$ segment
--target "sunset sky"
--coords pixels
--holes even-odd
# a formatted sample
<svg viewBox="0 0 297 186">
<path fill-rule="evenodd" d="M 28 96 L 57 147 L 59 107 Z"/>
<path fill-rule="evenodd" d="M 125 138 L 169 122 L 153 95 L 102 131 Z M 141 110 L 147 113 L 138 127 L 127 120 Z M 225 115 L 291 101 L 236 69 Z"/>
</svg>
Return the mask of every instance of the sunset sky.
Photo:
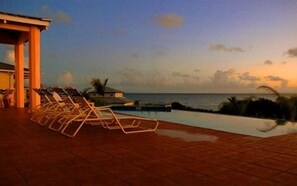
<svg viewBox="0 0 297 186">
<path fill-rule="evenodd" d="M 291 0 L 125 0 L 14 0 L 0 0 L 0 11 L 40 17 L 51 18 L 52 22 L 48 30 L 42 32 L 41 50 L 42 74 L 42 84 L 49 86 L 75 86 L 81 89 L 89 87 L 91 78 L 109 79 L 108 86 L 128 92 L 142 92 L 217 93 L 258 92 L 257 87 L 261 85 L 269 85 L 281 92 L 292 92 L 297 93 L 297 0 Z M 13 47 L 8 45 L 0 45 L 0 62 L 13 63 Z M 28 52 L 26 52 L 26 63 L 28 63 Z"/>
</svg>

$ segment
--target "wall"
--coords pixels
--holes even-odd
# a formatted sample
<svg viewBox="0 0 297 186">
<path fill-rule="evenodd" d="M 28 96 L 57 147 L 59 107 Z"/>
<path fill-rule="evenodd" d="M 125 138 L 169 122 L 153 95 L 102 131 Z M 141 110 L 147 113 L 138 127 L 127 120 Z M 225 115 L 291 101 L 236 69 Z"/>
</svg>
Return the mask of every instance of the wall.
<svg viewBox="0 0 297 186">
<path fill-rule="evenodd" d="M 10 89 L 8 88 L 13 89 L 14 87 L 14 80 L 13 75 L 5 72 L 0 72 L 0 89 Z"/>
</svg>

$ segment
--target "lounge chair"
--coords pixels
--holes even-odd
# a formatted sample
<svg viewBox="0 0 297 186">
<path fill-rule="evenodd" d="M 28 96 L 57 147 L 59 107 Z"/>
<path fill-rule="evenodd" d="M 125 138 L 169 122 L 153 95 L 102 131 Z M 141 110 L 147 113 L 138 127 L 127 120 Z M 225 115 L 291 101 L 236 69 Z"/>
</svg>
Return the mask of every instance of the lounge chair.
<svg viewBox="0 0 297 186">
<path fill-rule="evenodd" d="M 84 123 L 88 123 L 94 125 L 101 125 L 105 128 L 110 129 L 120 129 L 126 134 L 145 132 L 151 132 L 156 130 L 159 124 L 158 120 L 146 118 L 130 116 L 119 114 L 114 113 L 110 108 L 106 107 L 95 107 L 88 102 L 84 97 L 77 89 L 71 88 L 67 88 L 66 91 L 71 97 L 74 102 L 78 104 L 80 109 L 78 109 L 79 113 L 72 118 L 66 122 L 61 123 L 63 126 L 61 132 L 63 134 L 70 137 L 74 137 L 83 125 Z M 69 134 L 67 131 L 68 126 L 75 121 L 81 122 L 79 125 L 74 132 L 75 133 Z"/>
<path fill-rule="evenodd" d="M 31 121 L 37 122 L 41 124 L 42 119 L 46 116 L 46 114 L 50 112 L 55 108 L 56 108 L 59 103 L 55 100 L 53 99 L 52 94 L 51 92 L 46 89 L 42 88 L 38 89 L 33 89 L 41 98 L 41 104 L 37 105 L 37 106 L 29 110 L 29 113 L 32 113 Z"/>
<path fill-rule="evenodd" d="M 75 104 L 70 104 L 64 100 L 52 89 L 45 89 L 44 91 L 46 95 L 51 101 L 52 102 L 51 106 L 46 109 L 43 113 L 43 117 L 39 120 L 39 124 L 43 125 L 47 125 L 51 120 L 53 122 L 61 116 L 61 115 L 66 114 L 72 110 L 75 106 Z"/>
<path fill-rule="evenodd" d="M 78 104 L 75 103 L 71 98 L 67 92 L 62 88 L 54 87 L 56 88 L 52 88 L 52 91 L 56 94 L 55 99 L 57 99 L 64 104 L 58 111 L 58 112 L 52 114 L 49 118 L 51 121 L 49 124 L 49 128 L 55 131 L 59 131 L 63 126 L 63 123 L 67 121 L 68 119 L 69 118 L 74 116 L 72 115 L 77 115 L 78 113 L 77 111 L 80 109 Z M 56 122 L 57 120 L 58 122 L 58 127 L 53 126 Z"/>
</svg>

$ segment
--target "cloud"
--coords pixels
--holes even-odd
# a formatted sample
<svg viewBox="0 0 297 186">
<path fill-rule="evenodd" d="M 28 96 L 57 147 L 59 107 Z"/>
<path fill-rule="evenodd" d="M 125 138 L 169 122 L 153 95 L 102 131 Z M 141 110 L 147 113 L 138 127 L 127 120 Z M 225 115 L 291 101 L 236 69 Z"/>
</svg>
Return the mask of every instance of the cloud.
<svg viewBox="0 0 297 186">
<path fill-rule="evenodd" d="M 4 54 L 3 61 L 10 64 L 15 65 L 15 53 L 13 48 L 11 47 L 10 47 L 4 51 Z M 26 56 L 24 56 L 24 67 L 27 68 L 28 68 L 29 64 L 28 66 L 29 62 L 29 58 Z"/>
<path fill-rule="evenodd" d="M 158 25 L 165 28 L 174 28 L 182 26 L 184 24 L 184 20 L 182 16 L 176 14 L 170 13 L 167 14 L 156 16 L 153 18 L 153 22 Z"/>
<path fill-rule="evenodd" d="M 289 50 L 285 53 L 288 55 L 290 56 L 288 57 L 297 57 L 297 47 L 295 48 L 287 49 Z"/>
<path fill-rule="evenodd" d="M 280 86 L 284 88 L 288 86 L 288 80 L 282 78 L 278 76 L 274 76 L 270 75 L 268 76 L 265 77 L 265 78 L 270 81 L 276 82 L 280 82 Z"/>
<path fill-rule="evenodd" d="M 271 86 L 275 86 L 284 90 L 288 89 L 288 80 L 282 78 L 277 76 L 273 76 L 259 77 L 254 75 L 249 72 L 237 72 L 237 70 L 232 68 L 227 70 L 218 70 L 213 73 L 210 77 L 206 78 L 196 76 L 192 69 L 188 72 L 174 71 L 160 71 L 156 70 L 150 71 L 142 71 L 136 68 L 127 68 L 116 74 L 116 79 L 112 85 L 124 91 L 137 92 L 203 92 L 207 93 L 216 92 L 227 92 L 231 93 L 242 92 L 256 92 L 258 87 L 261 85 L 266 84 Z"/>
<path fill-rule="evenodd" d="M 230 69 L 226 71 L 218 70 L 217 70 L 210 79 L 209 81 L 205 81 L 204 84 L 205 87 L 211 89 L 219 89 L 224 91 L 225 90 L 241 87 L 242 86 L 238 80 L 238 74 L 237 74 L 235 69 Z"/>
<path fill-rule="evenodd" d="M 4 62 L 6 62 L 14 65 L 15 63 L 15 57 L 14 50 L 13 49 L 9 49 L 5 51 L 4 54 Z"/>
<path fill-rule="evenodd" d="M 219 82 L 223 82 L 230 81 L 236 73 L 236 70 L 234 69 L 229 69 L 228 71 L 224 71 L 218 70 L 214 73 L 213 77 L 211 78 L 213 82 L 217 83 Z"/>
<path fill-rule="evenodd" d="M 264 63 L 264 65 L 273 65 L 273 62 L 269 60 L 266 60 Z"/>
<path fill-rule="evenodd" d="M 121 88 L 126 91 L 141 92 L 167 92 L 165 91 L 171 88 L 169 87 L 175 86 L 177 81 L 173 78 L 171 76 L 167 76 L 155 70 L 154 71 L 150 71 L 140 72 L 139 70 L 131 68 L 125 68 L 118 73 L 119 77 L 119 79 L 114 84 L 116 87 Z M 180 78 L 178 81 L 182 81 Z"/>
<path fill-rule="evenodd" d="M 249 72 L 245 72 L 244 74 L 240 75 L 239 76 L 240 80 L 249 81 L 253 82 L 258 81 L 262 80 L 261 79 L 255 76 L 250 75 Z"/>
<path fill-rule="evenodd" d="M 226 45 L 222 44 L 214 44 L 213 46 L 213 44 L 209 46 L 210 50 L 217 51 L 232 52 L 243 52 L 247 51 L 242 48 L 234 46 L 232 47 L 227 47 Z"/>
<path fill-rule="evenodd" d="M 72 23 L 72 21 L 71 17 L 64 12 L 63 11 L 59 11 L 55 12 L 51 11 L 48 5 L 43 5 L 41 8 L 41 13 L 45 16 L 51 18 L 49 19 L 53 19 L 53 22 L 60 23 L 68 23 L 66 24 Z"/>
<path fill-rule="evenodd" d="M 253 76 L 248 72 L 243 73 L 243 74 L 239 73 L 234 69 L 230 69 L 226 71 L 218 70 L 217 70 L 210 79 L 203 82 L 199 85 L 203 90 L 205 89 L 210 91 L 229 92 L 255 91 L 257 86 L 259 86 L 258 81 L 260 81 L 260 78 Z"/>
<path fill-rule="evenodd" d="M 178 72 L 174 72 L 173 71 L 172 76 L 177 77 L 188 78 L 192 77 L 190 75 L 186 74 L 182 74 Z"/>
<path fill-rule="evenodd" d="M 197 72 L 195 73 L 202 71 L 199 69 L 195 69 L 194 72 Z"/>
<path fill-rule="evenodd" d="M 66 87 L 73 86 L 74 84 L 74 78 L 71 72 L 67 71 L 65 71 L 61 74 L 60 74 L 57 80 L 57 84 L 60 86 Z"/>
</svg>

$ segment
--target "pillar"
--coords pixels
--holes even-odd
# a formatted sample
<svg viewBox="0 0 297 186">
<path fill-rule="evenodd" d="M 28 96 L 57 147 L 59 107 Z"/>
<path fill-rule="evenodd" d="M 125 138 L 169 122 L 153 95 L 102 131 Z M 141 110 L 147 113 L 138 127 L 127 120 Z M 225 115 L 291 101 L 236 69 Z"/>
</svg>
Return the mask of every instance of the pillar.
<svg viewBox="0 0 297 186">
<path fill-rule="evenodd" d="M 15 104 L 17 108 L 24 108 L 24 101 L 25 97 L 24 92 L 25 92 L 24 87 L 24 44 L 23 43 L 15 45 L 15 96 Z"/>
<path fill-rule="evenodd" d="M 30 104 L 30 108 L 32 108 L 40 104 L 40 96 L 32 90 L 35 88 L 40 88 L 41 81 L 40 74 L 40 32 L 39 28 L 35 26 L 31 26 L 29 34 L 29 84 Z"/>
</svg>

